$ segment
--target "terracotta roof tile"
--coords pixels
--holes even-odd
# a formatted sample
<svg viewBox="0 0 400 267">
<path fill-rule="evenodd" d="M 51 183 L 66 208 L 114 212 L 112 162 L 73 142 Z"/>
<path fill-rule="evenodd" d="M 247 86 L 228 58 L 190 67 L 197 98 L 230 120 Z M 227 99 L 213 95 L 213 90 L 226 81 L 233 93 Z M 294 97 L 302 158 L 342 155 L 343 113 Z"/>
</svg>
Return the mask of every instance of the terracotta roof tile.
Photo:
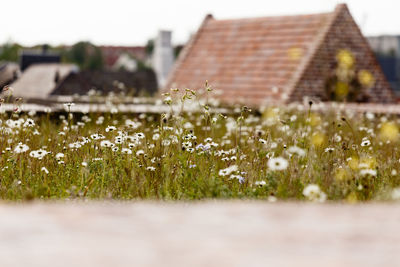
<svg viewBox="0 0 400 267">
<path fill-rule="evenodd" d="M 284 86 L 291 77 L 298 66 L 300 59 L 291 58 L 290 49 L 297 49 L 305 54 L 321 28 L 327 21 L 330 14 L 311 15 L 228 20 L 208 20 L 198 34 L 197 41 L 193 44 L 190 55 L 177 70 L 171 83 L 176 82 L 176 87 L 190 87 L 194 89 L 201 88 L 206 79 L 212 82 L 213 87 L 235 94 L 242 90 L 246 90 L 244 97 L 262 97 L 275 86 Z M 279 94 L 266 94 L 278 99 Z"/>
<path fill-rule="evenodd" d="M 136 59 L 144 61 L 146 58 L 146 54 L 145 47 L 139 46 L 127 47 L 129 46 L 100 46 L 100 48 L 102 52 L 104 58 L 105 64 L 107 67 L 111 67 L 115 64 L 119 57 L 121 55 L 125 53 L 130 55 L 136 58 Z"/>
<path fill-rule="evenodd" d="M 214 88 L 222 90 L 223 94 L 221 98 L 229 102 L 236 102 L 236 95 L 240 95 L 256 104 L 260 104 L 264 100 L 285 102 L 302 79 L 305 71 L 321 74 L 309 67 L 311 60 L 316 68 L 328 65 L 328 70 L 335 62 L 335 50 L 331 53 L 317 53 L 321 47 L 329 30 L 336 30 L 331 27 L 339 15 L 347 11 L 347 6 L 339 5 L 334 12 L 310 15 L 288 16 L 227 20 L 216 20 L 208 15 L 197 33 L 186 46 L 182 52 L 169 78 L 166 89 L 173 87 L 197 89 L 204 87 L 205 80 L 209 81 Z M 351 43 L 353 35 L 358 38 L 356 42 L 360 42 L 359 33 L 352 28 L 352 35 L 329 40 L 333 46 L 345 43 Z M 365 55 L 368 49 L 361 40 L 361 44 L 351 44 L 356 54 Z M 313 84 L 312 79 L 308 78 L 303 84 Z M 273 87 L 278 87 L 280 93 L 272 93 Z M 339 36 L 343 30 L 339 28 L 335 34 Z M 305 92 L 295 92 L 300 96 Z M 345 22 L 352 24 L 351 20 Z M 322 84 L 318 79 L 317 84 Z"/>
</svg>

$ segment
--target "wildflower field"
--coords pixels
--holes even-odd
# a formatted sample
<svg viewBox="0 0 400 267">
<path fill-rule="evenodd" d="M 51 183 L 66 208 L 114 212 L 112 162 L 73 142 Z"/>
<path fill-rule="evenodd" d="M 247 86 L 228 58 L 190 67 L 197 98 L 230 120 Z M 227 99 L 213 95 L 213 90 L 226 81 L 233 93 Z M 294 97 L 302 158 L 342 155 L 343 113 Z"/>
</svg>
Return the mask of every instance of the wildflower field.
<svg viewBox="0 0 400 267">
<path fill-rule="evenodd" d="M 17 112 L 0 114 L 0 167 L 0 198 L 4 200 L 48 199 L 147 199 L 184 200 L 218 198 L 224 199 L 235 198 L 264 199 L 270 201 L 293 200 L 316 201 L 348 201 L 387 200 L 400 198 L 400 162 L 398 118 L 380 115 L 345 112 L 329 109 L 322 112 L 315 111 L 311 102 L 304 104 L 296 104 L 285 107 L 271 107 L 255 112 L 245 107 L 232 108 L 229 114 L 212 113 L 208 104 L 199 105 L 200 109 L 194 112 L 171 112 L 167 114 L 121 114 L 117 112 L 80 114 L 68 112 L 73 104 L 67 104 L 65 113 L 51 113 Z M 168 94 L 165 99 L 166 104 L 171 105 L 172 99 Z"/>
</svg>

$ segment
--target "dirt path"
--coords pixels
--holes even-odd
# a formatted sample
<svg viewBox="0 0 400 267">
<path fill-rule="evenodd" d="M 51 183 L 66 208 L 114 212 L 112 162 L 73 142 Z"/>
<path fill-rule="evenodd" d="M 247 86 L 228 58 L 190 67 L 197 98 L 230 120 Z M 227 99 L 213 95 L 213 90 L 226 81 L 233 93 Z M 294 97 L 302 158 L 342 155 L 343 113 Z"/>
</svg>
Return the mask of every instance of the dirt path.
<svg viewBox="0 0 400 267">
<path fill-rule="evenodd" d="M 110 203 L 80 203 L 12 205 L 0 204 L 0 266 L 133 266 L 326 266 L 400 266 L 400 205 L 376 204 L 351 206 L 300 204 L 287 204 L 255 202 L 210 202 L 193 204 L 139 203 L 122 204 Z"/>
</svg>

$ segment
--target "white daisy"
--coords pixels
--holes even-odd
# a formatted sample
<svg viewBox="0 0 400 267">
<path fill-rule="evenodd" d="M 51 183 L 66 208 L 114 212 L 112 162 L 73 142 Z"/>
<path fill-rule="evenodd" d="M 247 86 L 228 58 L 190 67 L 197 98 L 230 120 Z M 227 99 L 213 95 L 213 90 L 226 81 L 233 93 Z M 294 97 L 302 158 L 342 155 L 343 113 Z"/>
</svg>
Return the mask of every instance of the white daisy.
<svg viewBox="0 0 400 267">
<path fill-rule="evenodd" d="M 25 127 L 34 127 L 35 125 L 35 123 L 32 119 L 28 118 L 23 125 Z"/>
<path fill-rule="evenodd" d="M 117 129 L 115 126 L 109 126 L 104 130 L 107 132 L 111 132 Z"/>
<path fill-rule="evenodd" d="M 145 154 L 146 153 L 142 150 L 138 150 L 136 153 L 137 156 L 140 156 Z"/>
<path fill-rule="evenodd" d="M 258 186 L 260 186 L 261 187 L 266 185 L 266 182 L 263 180 L 259 180 L 261 181 L 255 181 L 255 185 Z"/>
<path fill-rule="evenodd" d="M 40 149 L 38 150 L 31 151 L 29 155 L 34 158 L 41 159 L 47 154 L 49 153 L 46 150 Z"/>
<path fill-rule="evenodd" d="M 150 166 L 146 168 L 148 170 L 153 172 L 157 169 L 155 167 L 151 166 Z"/>
<path fill-rule="evenodd" d="M 364 139 L 361 143 L 362 148 L 363 147 L 370 146 L 371 144 L 371 143 L 368 139 Z"/>
<path fill-rule="evenodd" d="M 107 148 L 113 147 L 116 145 L 114 144 L 108 140 L 104 140 L 100 142 L 100 146 L 103 147 L 109 147 Z"/>
<path fill-rule="evenodd" d="M 326 194 L 323 192 L 321 190 L 319 186 L 315 184 L 310 184 L 306 186 L 303 191 L 303 194 L 308 200 L 313 201 L 320 202 L 324 202 L 326 199 Z"/>
<path fill-rule="evenodd" d="M 238 166 L 237 165 L 233 165 L 231 166 L 230 166 L 224 169 L 219 170 L 219 176 L 225 176 L 229 175 L 234 172 L 238 170 Z"/>
<path fill-rule="evenodd" d="M 128 148 L 122 148 L 121 151 L 122 154 L 127 154 L 128 155 L 132 154 L 132 150 Z"/>
<path fill-rule="evenodd" d="M 288 161 L 282 157 L 278 157 L 274 158 L 271 158 L 269 159 L 267 164 L 269 169 L 270 169 L 273 171 L 281 171 L 287 169 L 288 165 Z"/>
<path fill-rule="evenodd" d="M 49 172 L 46 167 L 42 167 L 41 170 L 42 171 L 46 173 L 47 174 L 49 174 Z"/>
<path fill-rule="evenodd" d="M 20 153 L 21 153 L 25 152 L 29 150 L 29 147 L 27 145 L 23 144 L 21 142 L 15 147 L 14 152 L 19 154 Z"/>
<path fill-rule="evenodd" d="M 55 157 L 57 161 L 58 160 L 62 160 L 60 159 L 64 158 L 64 154 L 62 153 L 57 153 Z"/>
<path fill-rule="evenodd" d="M 371 176 L 375 177 L 377 175 L 377 171 L 376 170 L 368 169 L 364 169 L 360 170 L 359 174 L 362 176 Z"/>
<path fill-rule="evenodd" d="M 295 146 L 291 146 L 286 150 L 286 154 L 287 153 L 290 155 L 296 154 L 300 157 L 304 157 L 306 154 L 305 150 L 300 148 L 300 147 Z"/>
<path fill-rule="evenodd" d="M 152 138 L 154 141 L 158 140 L 160 138 L 160 134 L 156 133 L 155 133 Z"/>
</svg>

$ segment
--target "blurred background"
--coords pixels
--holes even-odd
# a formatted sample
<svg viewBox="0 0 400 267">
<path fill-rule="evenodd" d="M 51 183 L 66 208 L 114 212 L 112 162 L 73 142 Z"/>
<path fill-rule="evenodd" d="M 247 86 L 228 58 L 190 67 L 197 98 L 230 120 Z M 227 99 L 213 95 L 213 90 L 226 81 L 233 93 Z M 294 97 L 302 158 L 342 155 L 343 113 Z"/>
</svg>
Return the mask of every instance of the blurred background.
<svg viewBox="0 0 400 267">
<path fill-rule="evenodd" d="M 48 94 L 77 94 L 98 93 L 103 94 L 128 88 L 137 88 L 127 93 L 137 96 L 153 95 L 164 84 L 176 58 L 189 39 L 196 31 L 207 14 L 212 14 L 217 19 L 272 16 L 331 12 L 338 3 L 346 3 L 356 21 L 372 47 L 387 78 L 396 92 L 400 91 L 399 79 L 400 75 L 400 23 L 398 19 L 399 1 L 393 0 L 370 1 L 358 0 L 339 1 L 333 0 L 293 0 L 267 1 L 251 0 L 243 1 L 221 0 L 185 1 L 181 0 L 159 1 L 154 0 L 140 1 L 117 0 L 111 1 L 84 1 L 80 0 L 60 1 L 40 0 L 32 1 L 14 0 L 1 3 L 3 25 L 0 29 L 0 87 L 16 81 L 29 69 L 30 75 L 20 83 L 26 89 L 28 84 L 37 86 L 46 74 L 53 84 L 40 84 L 40 87 L 49 87 L 40 93 L 28 88 L 24 96 L 32 98 L 38 97 L 44 92 Z M 68 76 L 67 83 L 58 84 Z M 39 63 L 48 63 L 33 67 Z"/>
</svg>

